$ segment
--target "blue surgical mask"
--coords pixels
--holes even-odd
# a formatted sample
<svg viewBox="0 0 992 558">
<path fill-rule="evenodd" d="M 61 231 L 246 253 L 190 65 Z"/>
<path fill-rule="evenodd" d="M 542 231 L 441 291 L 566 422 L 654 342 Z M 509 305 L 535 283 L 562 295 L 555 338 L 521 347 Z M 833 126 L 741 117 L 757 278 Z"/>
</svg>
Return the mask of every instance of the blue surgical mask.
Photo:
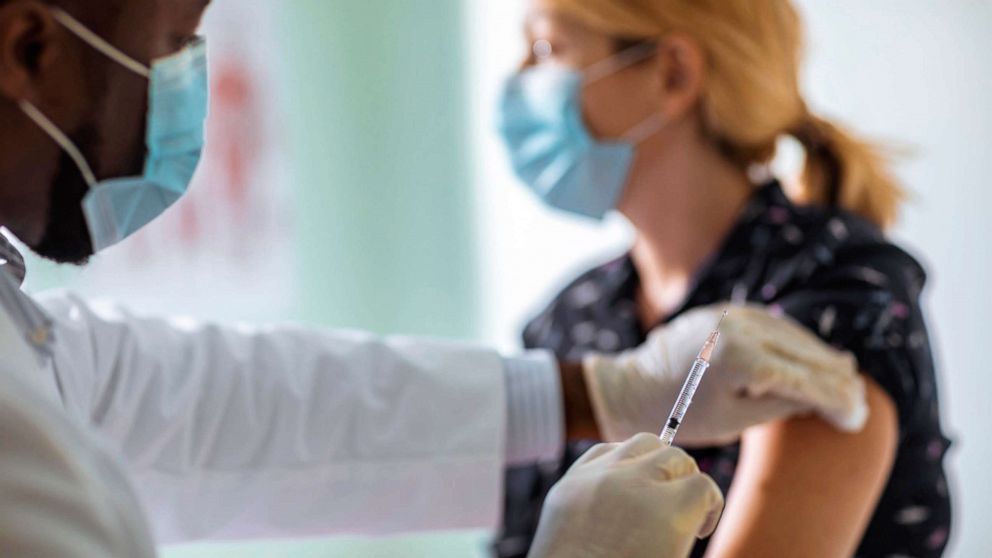
<svg viewBox="0 0 992 558">
<path fill-rule="evenodd" d="M 77 146 L 53 122 L 31 103 L 21 100 L 21 109 L 60 145 L 73 160 L 90 189 L 81 203 L 95 253 L 117 244 L 162 214 L 186 192 L 201 157 L 204 141 L 204 124 L 207 116 L 208 88 L 205 42 L 200 40 L 174 55 L 154 61 L 150 68 L 136 61 L 95 34 L 71 16 L 59 9 L 53 9 L 53 15 L 64 27 L 94 48 L 131 71 L 149 80 L 149 91 L 146 139 L 146 156 L 143 175 L 99 180 Z"/>
<path fill-rule="evenodd" d="M 581 71 L 545 64 L 526 69 L 509 79 L 504 89 L 499 118 L 499 129 L 510 156 L 512 166 L 519 179 L 547 205 L 572 213 L 601 220 L 618 202 L 629 177 L 637 145 L 660 130 L 663 125 L 661 114 L 651 115 L 619 140 L 611 141 L 598 140 L 591 135 L 582 118 L 581 99 L 582 87 L 648 58 L 656 50 L 652 44 L 639 45 Z"/>
</svg>

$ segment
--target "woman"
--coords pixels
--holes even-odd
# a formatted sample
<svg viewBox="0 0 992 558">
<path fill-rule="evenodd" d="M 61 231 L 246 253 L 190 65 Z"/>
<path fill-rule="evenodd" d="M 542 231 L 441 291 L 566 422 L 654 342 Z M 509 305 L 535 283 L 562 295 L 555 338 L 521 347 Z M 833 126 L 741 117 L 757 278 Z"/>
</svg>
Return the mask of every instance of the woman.
<svg viewBox="0 0 992 558">
<path fill-rule="evenodd" d="M 925 273 L 909 255 L 887 242 L 881 231 L 895 220 L 902 195 L 876 149 L 809 111 L 798 86 L 802 40 L 800 20 L 789 0 L 533 0 L 527 31 L 532 50 L 523 70 L 506 85 L 501 126 L 517 175 L 550 206 L 597 218 L 616 208 L 633 224 L 637 237 L 629 254 L 585 273 L 561 293 L 524 331 L 526 346 L 548 348 L 567 358 L 636 347 L 650 330 L 696 307 L 727 300 L 762 304 L 791 317 L 833 345 L 854 353 L 867 380 L 870 415 L 866 428 L 857 435 L 842 434 L 815 418 L 796 419 L 750 429 L 738 445 L 695 449 L 692 454 L 728 495 L 728 506 L 715 537 L 696 546 L 694 556 L 941 556 L 949 535 L 950 507 L 942 460 L 949 443 L 941 431 L 933 365 L 919 301 Z M 519 468 L 508 473 L 506 524 L 495 549 L 500 556 L 524 556 L 547 488 L 589 446 L 572 445 L 560 469 Z M 766 170 L 779 137 L 799 139 L 808 154 L 803 181 L 785 190 Z"/>
</svg>

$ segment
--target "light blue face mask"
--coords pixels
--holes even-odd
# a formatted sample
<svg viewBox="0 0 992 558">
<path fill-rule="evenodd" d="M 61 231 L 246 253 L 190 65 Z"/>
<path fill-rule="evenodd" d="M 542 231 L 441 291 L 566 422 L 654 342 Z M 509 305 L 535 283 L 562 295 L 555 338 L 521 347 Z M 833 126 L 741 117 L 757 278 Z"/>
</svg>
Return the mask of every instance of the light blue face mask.
<svg viewBox="0 0 992 558">
<path fill-rule="evenodd" d="M 59 144 L 73 160 L 90 189 L 81 204 L 95 253 L 114 245 L 131 235 L 163 213 L 186 192 L 201 157 L 204 141 L 204 124 L 207 116 L 208 88 L 205 42 L 200 40 L 174 55 L 154 61 L 151 68 L 141 64 L 95 34 L 71 16 L 61 10 L 53 9 L 53 16 L 68 30 L 117 63 L 150 81 L 149 90 L 146 142 L 147 153 L 142 176 L 98 180 L 77 146 L 48 118 L 27 100 L 20 103 L 22 110 Z"/>
<path fill-rule="evenodd" d="M 661 114 L 652 115 L 617 141 L 601 141 L 592 137 L 583 120 L 581 105 L 582 87 L 644 60 L 655 53 L 654 44 L 641 44 L 581 71 L 545 64 L 526 69 L 509 79 L 504 89 L 499 118 L 499 130 L 510 156 L 512 166 L 518 178 L 548 206 L 596 219 L 602 219 L 608 211 L 615 208 L 629 176 L 637 145 L 660 130 L 663 125 Z"/>
</svg>

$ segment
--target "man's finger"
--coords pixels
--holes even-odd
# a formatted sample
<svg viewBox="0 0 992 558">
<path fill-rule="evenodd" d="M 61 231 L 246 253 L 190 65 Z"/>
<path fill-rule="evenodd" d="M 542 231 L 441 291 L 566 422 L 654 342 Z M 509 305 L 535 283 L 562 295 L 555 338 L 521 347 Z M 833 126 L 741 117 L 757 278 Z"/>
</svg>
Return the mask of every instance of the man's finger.
<svg viewBox="0 0 992 558">
<path fill-rule="evenodd" d="M 709 536 L 715 531 L 724 507 L 724 496 L 715 481 L 707 475 L 699 473 L 673 482 L 672 486 L 678 495 L 677 503 L 687 516 L 699 523 L 692 526 L 696 532 L 697 537 L 702 539 Z"/>
<path fill-rule="evenodd" d="M 665 447 L 658 435 L 646 433 L 642 433 L 634 436 L 621 444 L 610 457 L 618 460 L 635 458 Z"/>
<path fill-rule="evenodd" d="M 698 464 L 686 452 L 678 448 L 670 447 L 663 447 L 637 458 L 638 466 L 647 468 L 651 478 L 662 481 L 671 481 L 691 476 L 699 473 Z"/>
</svg>

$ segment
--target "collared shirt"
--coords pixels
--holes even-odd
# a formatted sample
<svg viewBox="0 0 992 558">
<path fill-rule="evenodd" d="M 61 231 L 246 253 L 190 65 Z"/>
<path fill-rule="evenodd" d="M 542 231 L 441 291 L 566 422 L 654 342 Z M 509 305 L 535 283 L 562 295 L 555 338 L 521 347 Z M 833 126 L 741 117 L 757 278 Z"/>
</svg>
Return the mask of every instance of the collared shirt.
<svg viewBox="0 0 992 558">
<path fill-rule="evenodd" d="M 20 555 L 42 556 L 73 555 L 154 557 L 155 550 L 146 521 L 117 454 L 108 449 L 90 426 L 72 416 L 65 407 L 66 393 L 54 366 L 53 321 L 50 315 L 19 289 L 24 276 L 23 258 L 0 234 L 0 357 L 0 410 L 4 427 L 0 441 L 0 495 L 18 494 L 19 498 L 0 498 L 0 547 Z"/>
<path fill-rule="evenodd" d="M 23 332 L 24 338 L 42 357 L 50 356 L 52 339 L 52 319 L 32 300 L 19 289 L 25 277 L 25 266 L 23 258 L 13 245 L 0 233 L 0 310 L 8 313 L 18 329 Z"/>
<path fill-rule="evenodd" d="M 831 344 L 854 353 L 862 370 L 879 384 L 897 404 L 900 433 L 897 457 L 889 480 L 856 555 L 940 557 L 947 542 L 950 525 L 950 503 L 942 462 L 949 443 L 942 433 L 933 361 L 919 300 L 926 276 L 917 261 L 887 241 L 875 226 L 842 211 L 796 206 L 790 202 L 776 182 L 759 188 L 718 253 L 699 272 L 682 307 L 667 318 L 671 320 L 690 309 L 725 301 L 750 302 L 777 307 Z M 592 351 L 613 352 L 636 347 L 644 341 L 647 333 L 639 322 L 636 300 L 639 278 L 629 255 L 586 272 L 562 292 L 523 332 L 526 347 L 551 349 L 562 359 L 575 360 Z M 525 557 L 547 490 L 592 443 L 570 445 L 561 467 L 528 467 L 508 471 L 505 527 L 495 550 L 503 557 Z M 738 444 L 690 452 L 726 493 L 739 460 Z M 707 545 L 701 541 L 692 554 L 701 557 Z"/>
<path fill-rule="evenodd" d="M 25 277 L 25 265 L 23 257 L 0 231 L 0 270 L 6 270 L 15 279 L 18 284 L 22 283 Z"/>
</svg>

